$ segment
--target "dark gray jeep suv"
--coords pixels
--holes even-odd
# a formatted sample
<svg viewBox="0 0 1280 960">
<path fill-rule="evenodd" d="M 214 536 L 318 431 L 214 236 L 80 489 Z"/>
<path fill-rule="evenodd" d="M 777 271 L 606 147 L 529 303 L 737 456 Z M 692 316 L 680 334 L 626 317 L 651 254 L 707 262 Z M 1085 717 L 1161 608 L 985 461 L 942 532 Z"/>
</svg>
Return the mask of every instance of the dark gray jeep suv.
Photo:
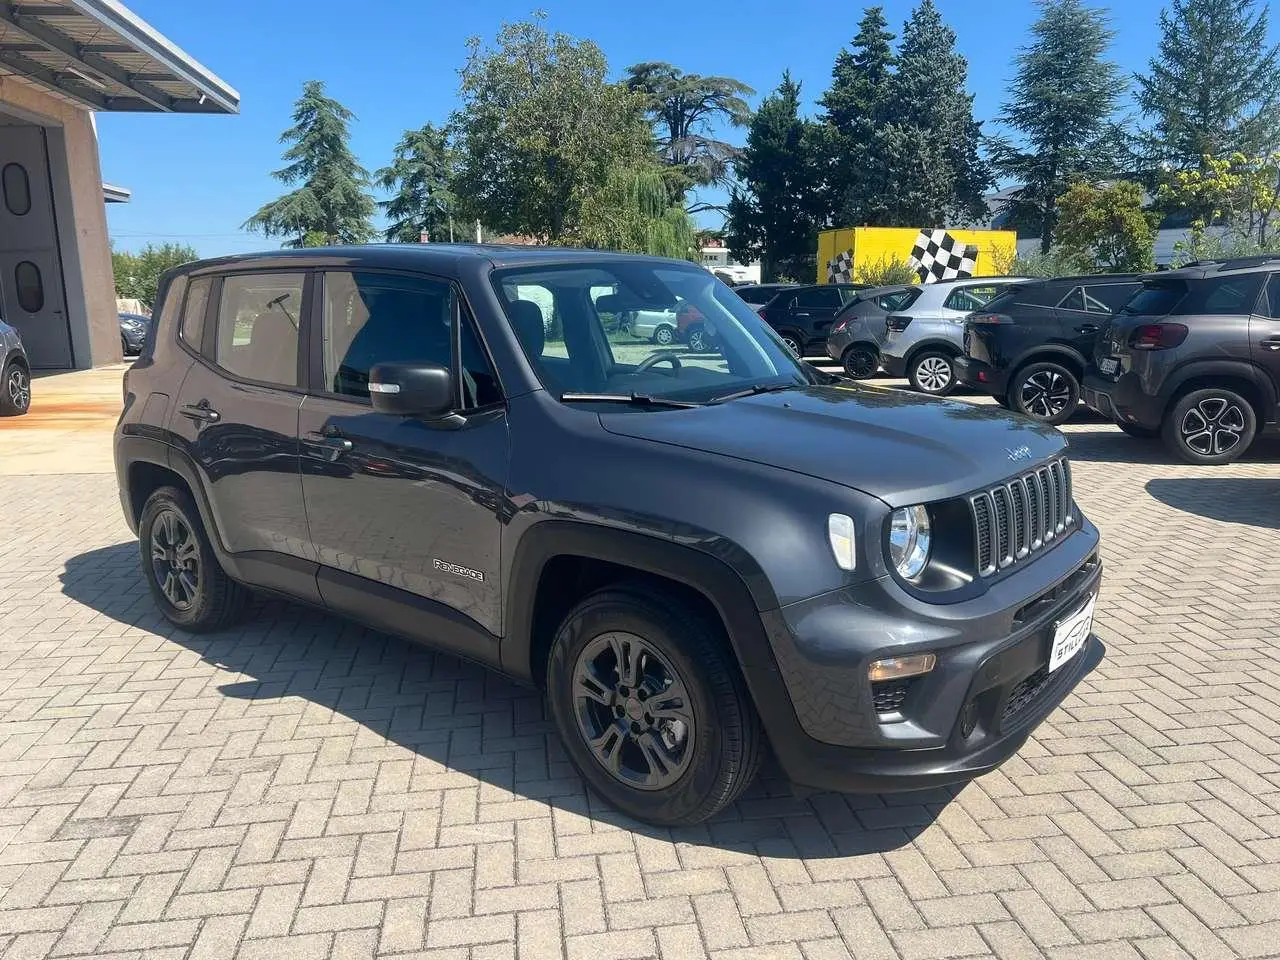
<svg viewBox="0 0 1280 960">
<path fill-rule="evenodd" d="M 1101 573 L 1096 529 L 1075 508 L 1062 435 L 1024 418 L 838 380 L 798 361 L 761 319 L 721 282 L 691 263 L 596 252 L 482 246 L 412 245 L 281 252 L 188 264 L 163 277 L 155 323 L 127 381 L 115 448 L 122 507 L 140 539 L 143 568 L 157 605 L 185 630 L 217 630 L 241 612 L 249 589 L 275 592 L 450 651 L 542 688 L 570 758 L 596 791 L 633 817 L 659 824 L 695 823 L 732 801 L 753 778 L 767 743 L 793 781 L 838 790 L 905 790 L 964 780 L 1002 763 L 1090 668 L 1098 652 L 1089 630 Z M 716 325 L 714 353 L 663 348 L 606 333 L 606 310 L 695 309 Z"/>
</svg>

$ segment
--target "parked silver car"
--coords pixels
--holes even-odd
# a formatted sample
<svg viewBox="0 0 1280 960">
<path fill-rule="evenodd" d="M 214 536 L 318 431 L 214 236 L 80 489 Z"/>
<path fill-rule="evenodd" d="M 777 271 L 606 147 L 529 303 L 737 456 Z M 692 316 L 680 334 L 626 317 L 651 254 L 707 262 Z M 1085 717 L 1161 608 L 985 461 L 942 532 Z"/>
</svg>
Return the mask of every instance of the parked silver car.
<svg viewBox="0 0 1280 960">
<path fill-rule="evenodd" d="M 30 366 L 17 329 L 0 319 L 0 358 L 4 358 L 0 370 L 0 416 L 22 415 L 29 409 L 31 398 Z"/>
<path fill-rule="evenodd" d="M 963 338 L 965 317 L 970 313 L 980 309 L 1011 284 L 1024 281 L 1024 277 L 982 277 L 938 282 L 922 286 L 920 295 L 905 308 L 894 312 L 887 317 L 885 339 L 880 352 L 880 364 L 891 376 L 906 376 L 916 391 L 941 397 L 951 393 L 957 383 L 953 361 L 964 352 Z"/>
<path fill-rule="evenodd" d="M 677 340 L 678 320 L 676 310 L 634 310 L 629 312 L 624 319 L 625 328 L 632 336 L 649 340 L 654 343 L 665 346 L 673 343 Z"/>
<path fill-rule="evenodd" d="M 924 288 L 918 284 L 903 284 L 872 288 L 861 291 L 837 313 L 827 341 L 827 353 L 830 358 L 841 363 L 847 375 L 855 379 L 864 379 L 875 376 L 879 369 L 881 349 L 886 336 L 886 323 L 888 315 L 906 310 L 921 294 Z"/>
</svg>

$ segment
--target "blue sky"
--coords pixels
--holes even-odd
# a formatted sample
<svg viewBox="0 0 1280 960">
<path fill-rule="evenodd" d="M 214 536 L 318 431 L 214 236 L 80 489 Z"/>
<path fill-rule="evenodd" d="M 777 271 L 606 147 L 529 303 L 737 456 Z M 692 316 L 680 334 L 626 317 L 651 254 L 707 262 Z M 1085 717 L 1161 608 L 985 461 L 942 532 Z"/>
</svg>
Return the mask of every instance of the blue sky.
<svg viewBox="0 0 1280 960">
<path fill-rule="evenodd" d="M 100 114 L 98 124 L 104 180 L 132 188 L 133 202 L 109 207 L 109 227 L 118 249 L 137 249 L 148 242 L 185 241 L 207 256 L 276 246 L 276 241 L 240 231 L 241 222 L 284 189 L 269 173 L 281 166 L 279 134 L 290 122 L 291 107 L 305 79 L 323 79 L 329 93 L 354 110 L 353 149 L 370 170 L 386 164 L 402 130 L 430 121 L 443 122 L 456 104 L 457 76 L 467 36 L 493 37 L 502 21 L 526 18 L 538 1 L 367 0 L 356 4 L 331 0 L 125 0 L 132 9 L 241 93 L 241 113 L 234 117 Z M 827 87 L 834 56 L 853 36 L 862 5 L 812 0 L 738 0 L 732 3 L 691 3 L 686 0 L 652 0 L 624 6 L 610 0 L 541 0 L 551 27 L 599 43 L 616 75 L 638 60 L 666 60 L 690 72 L 733 75 L 754 87 L 759 97 L 777 84 L 784 67 L 800 80 L 809 105 Z M 998 112 L 1016 48 L 1024 42 L 1035 8 L 1031 0 L 938 0 L 944 17 L 957 32 L 959 49 L 968 57 L 977 118 L 986 121 Z M 1155 51 L 1160 0 L 1120 0 L 1110 7 L 1117 38 L 1112 55 L 1127 71 L 1142 69 Z M 887 0 L 883 5 L 895 33 L 913 6 L 912 0 Z M 842 25 L 835 11 L 849 11 Z"/>
</svg>

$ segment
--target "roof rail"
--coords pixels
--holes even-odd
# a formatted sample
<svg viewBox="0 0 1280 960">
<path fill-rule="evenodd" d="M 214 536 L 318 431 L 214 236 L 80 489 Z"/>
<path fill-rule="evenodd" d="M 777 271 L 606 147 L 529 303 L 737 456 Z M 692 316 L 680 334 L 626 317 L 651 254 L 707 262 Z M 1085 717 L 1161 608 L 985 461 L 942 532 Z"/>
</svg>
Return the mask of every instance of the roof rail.
<svg viewBox="0 0 1280 960">
<path fill-rule="evenodd" d="M 1280 261 L 1280 253 L 1266 253 L 1246 257 L 1230 258 L 1217 261 L 1219 271 L 1252 267 L 1274 262 Z"/>
</svg>

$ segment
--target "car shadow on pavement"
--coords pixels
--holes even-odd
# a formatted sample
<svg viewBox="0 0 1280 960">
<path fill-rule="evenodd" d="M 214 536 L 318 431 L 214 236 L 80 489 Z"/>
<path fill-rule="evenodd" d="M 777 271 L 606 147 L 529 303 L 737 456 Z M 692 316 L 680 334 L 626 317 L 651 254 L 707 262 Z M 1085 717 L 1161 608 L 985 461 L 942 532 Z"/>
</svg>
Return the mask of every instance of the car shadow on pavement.
<svg viewBox="0 0 1280 960">
<path fill-rule="evenodd" d="M 383 738 L 415 755 L 412 778 L 446 787 L 468 786 L 461 774 L 493 787 L 493 800 L 524 799 L 650 837 L 767 857 L 816 859 L 886 852 L 911 844 L 967 786 L 885 795 L 796 794 L 770 758 L 756 783 L 733 805 L 703 825 L 674 829 L 656 828 L 624 817 L 587 789 L 567 760 L 539 692 L 514 683 L 485 668 L 317 610 L 275 598 L 257 600 L 242 623 L 215 634 L 193 634 L 177 629 L 160 615 L 143 581 L 136 542 L 125 542 L 69 558 L 60 577 L 63 594 L 123 624 L 146 631 L 187 649 L 228 676 L 213 689 L 238 705 L 225 713 L 242 725 L 251 714 L 295 732 L 302 752 L 311 749 L 327 763 L 359 763 L 361 750 L 373 754 Z M 377 736 L 357 735 L 343 747 L 329 742 L 337 737 L 330 712 L 346 717 Z M 179 694 L 185 702 L 191 695 L 192 673 Z M 212 720 L 225 719 L 219 706 Z M 192 666 L 175 660 L 178 670 Z"/>
<path fill-rule="evenodd" d="M 1280 479 L 1268 477 L 1197 477 L 1193 478 L 1159 478 L 1148 481 L 1145 488 L 1152 497 L 1177 510 L 1221 522 L 1242 524 L 1271 529 L 1280 529 Z"/>
<path fill-rule="evenodd" d="M 1091 462 L 1186 466 L 1171 453 L 1159 438 L 1146 439 L 1131 437 L 1107 422 L 1096 425 L 1087 425 L 1085 429 L 1072 430 L 1065 432 L 1069 442 L 1068 454 L 1071 460 Z M 1268 436 L 1259 439 L 1255 444 L 1238 462 L 1244 464 L 1255 463 L 1280 464 L 1280 438 Z M 1207 469 L 1227 469 L 1219 466 Z"/>
</svg>

